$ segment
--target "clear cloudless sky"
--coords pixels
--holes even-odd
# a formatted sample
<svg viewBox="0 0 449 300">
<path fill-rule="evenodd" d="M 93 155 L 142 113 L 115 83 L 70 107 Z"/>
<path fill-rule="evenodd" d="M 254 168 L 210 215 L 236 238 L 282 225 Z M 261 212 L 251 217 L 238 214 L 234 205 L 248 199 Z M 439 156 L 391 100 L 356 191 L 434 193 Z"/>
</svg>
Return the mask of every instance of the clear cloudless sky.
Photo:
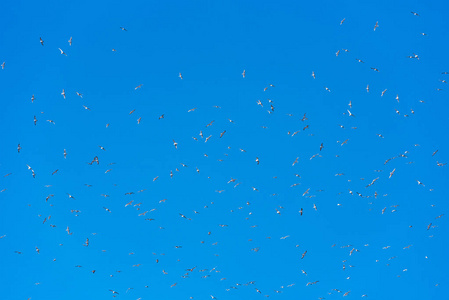
<svg viewBox="0 0 449 300">
<path fill-rule="evenodd" d="M 0 40 L 0 97 L 1 101 L 0 198 L 0 299 L 159 299 L 163 300 L 194 299 L 319 299 L 359 299 L 364 295 L 369 299 L 448 299 L 448 177 L 449 160 L 448 121 L 449 63 L 447 1 L 20 1 L 2 1 Z"/>
</svg>

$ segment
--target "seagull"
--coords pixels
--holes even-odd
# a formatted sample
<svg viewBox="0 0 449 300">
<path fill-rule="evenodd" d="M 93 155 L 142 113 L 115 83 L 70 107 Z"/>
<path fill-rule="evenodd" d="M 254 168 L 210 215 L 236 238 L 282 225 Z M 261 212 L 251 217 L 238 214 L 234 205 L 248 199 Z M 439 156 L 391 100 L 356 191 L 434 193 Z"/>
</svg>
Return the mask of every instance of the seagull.
<svg viewBox="0 0 449 300">
<path fill-rule="evenodd" d="M 353 115 L 348 109 L 347 111 L 350 117 L 353 116 L 351 117 L 355 117 L 355 115 Z"/>
<path fill-rule="evenodd" d="M 376 28 L 380 27 L 379 26 L 377 20 L 376 23 L 374 27 L 374 31 L 376 31 Z"/>
<path fill-rule="evenodd" d="M 384 95 L 387 90 L 388 89 L 386 89 L 382 91 L 381 96 L 381 97 L 384 96 Z"/>
<path fill-rule="evenodd" d="M 40 36 L 40 42 L 42 46 L 44 46 L 44 42 Z"/>
<path fill-rule="evenodd" d="M 71 47 L 72 43 L 72 37 L 70 37 L 70 40 L 69 38 L 68 42 Z"/>
<path fill-rule="evenodd" d="M 316 78 L 314 71 L 312 71 L 312 75 L 311 75 L 315 80 Z"/>
<path fill-rule="evenodd" d="M 418 16 L 419 16 L 419 14 L 415 12 L 411 12 L 413 15 Z"/>
<path fill-rule="evenodd" d="M 344 17 L 340 22 L 340 26 L 341 25 L 344 23 L 345 19 Z"/>
<path fill-rule="evenodd" d="M 180 72 L 178 76 L 182 81 L 183 77 L 181 73 Z"/>
<path fill-rule="evenodd" d="M 246 71 L 244 69 L 242 73 L 243 78 L 245 78 L 246 74 Z"/>
<path fill-rule="evenodd" d="M 390 179 L 393 175 L 396 169 L 394 168 L 390 173 L 389 177 Z"/>
<path fill-rule="evenodd" d="M 299 157 L 297 157 L 293 163 L 292 166 L 294 166 L 297 162 L 298 164 L 298 161 Z"/>
<path fill-rule="evenodd" d="M 66 98 L 66 96 L 64 88 L 61 93 L 61 95 L 62 95 L 65 100 Z"/>
<path fill-rule="evenodd" d="M 67 55 L 61 48 L 57 48 L 60 50 L 61 54 L 67 56 Z"/>
<path fill-rule="evenodd" d="M 135 90 L 136 90 L 142 87 L 143 84 L 138 85 L 136 88 L 135 86 Z"/>
<path fill-rule="evenodd" d="M 121 30 L 126 31 L 127 31 L 127 29 L 123 27 L 120 27 Z"/>
<path fill-rule="evenodd" d="M 5 67 L 5 62 L 3 62 L 1 66 L 3 70 Z"/>
</svg>

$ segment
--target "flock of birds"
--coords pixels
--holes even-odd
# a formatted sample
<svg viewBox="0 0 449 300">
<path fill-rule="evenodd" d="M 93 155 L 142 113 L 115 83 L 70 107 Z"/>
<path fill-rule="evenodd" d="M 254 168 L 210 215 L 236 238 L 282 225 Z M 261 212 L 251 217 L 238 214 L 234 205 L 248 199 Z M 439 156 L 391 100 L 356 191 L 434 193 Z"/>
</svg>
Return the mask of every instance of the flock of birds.
<svg viewBox="0 0 449 300">
<path fill-rule="evenodd" d="M 282 293 L 284 289 L 291 288 L 298 285 L 311 286 L 320 284 L 320 280 L 310 280 L 301 278 L 292 283 L 287 284 L 271 292 L 263 287 L 257 285 L 257 281 L 251 281 L 233 284 L 226 288 L 226 293 L 244 287 L 251 287 L 258 294 L 268 297 Z M 147 222 L 151 222 L 155 221 L 154 212 L 157 208 L 146 209 L 144 203 L 135 201 L 130 198 L 146 191 L 146 188 L 133 192 L 126 192 L 123 207 L 128 208 L 133 207 L 137 213 L 137 217 L 141 217 Z M 207 278 L 221 272 L 218 266 L 211 268 L 201 268 L 194 265 L 179 275 L 179 279 L 173 282 L 169 288 L 174 288 L 188 278 L 199 274 L 200 278 Z M 227 130 L 220 130 L 218 135 L 214 136 L 207 132 L 206 128 L 214 125 L 214 120 L 206 124 L 203 129 L 199 129 L 199 134 L 191 138 L 196 142 L 202 141 L 212 143 L 214 138 L 225 139 L 227 134 Z M 352 245 L 346 245 L 338 246 L 335 244 L 328 246 L 333 248 L 336 247 L 347 249 L 348 258 L 344 260 L 341 264 L 343 270 L 349 269 L 355 267 L 350 263 L 350 258 L 364 250 Z M 363 193 L 350 189 L 346 192 L 352 195 L 356 195 L 364 199 L 372 200 L 387 195 L 381 195 L 376 191 Z M 396 168 L 392 168 L 388 173 L 387 177 L 378 176 L 368 182 L 365 187 L 367 191 L 371 191 L 370 187 L 375 185 L 380 180 L 385 180 L 390 179 L 395 176 Z M 354 294 L 351 290 L 341 290 L 337 288 L 333 289 L 324 293 L 319 299 L 325 299 L 331 295 L 340 295 L 344 297 Z M 260 106 L 260 109 L 267 109 L 268 114 L 272 114 L 276 111 L 274 101 L 269 99 L 267 102 L 259 100 L 253 104 Z M 299 120 L 303 123 L 302 129 L 286 132 L 292 137 L 302 132 L 308 131 L 310 127 L 307 123 L 308 117 L 307 113 L 301 113 L 302 117 Z M 100 154 L 92 155 L 87 164 L 92 166 L 103 164 L 101 153 L 108 150 L 103 146 L 99 145 Z M 104 291 L 117 298 L 125 294 L 130 295 L 134 287 L 130 287 L 125 290 L 120 290 L 113 287 Z M 186 221 L 194 221 L 196 214 L 205 213 L 207 206 L 204 206 L 204 211 L 194 211 L 189 214 L 180 212 L 173 212 Z M 298 218 L 300 218 L 309 211 L 318 211 L 318 205 L 314 202 L 309 208 L 305 207 L 300 207 L 296 213 Z M 307 259 L 308 251 L 302 243 L 295 246 L 300 249 L 298 256 L 295 260 L 303 261 Z M 180 163 L 178 167 L 166 171 L 166 176 L 172 178 L 184 168 L 190 167 L 184 163 Z M 319 157 L 326 151 L 326 142 L 321 142 L 317 147 L 317 153 L 306 159 L 312 160 Z M 313 200 L 316 196 L 310 188 L 305 188 L 298 194 L 302 197 Z M 408 157 L 408 152 L 404 152 L 388 158 L 384 163 L 385 168 L 393 160 Z M 46 216 L 39 214 L 43 224 L 49 225 L 51 229 L 58 227 L 51 223 L 52 215 Z M 30 175 L 38 180 L 40 174 L 39 170 L 35 170 L 30 163 L 26 165 Z M 347 109 L 343 114 L 350 118 L 357 119 L 357 117 L 352 111 L 352 102 L 349 101 Z M 438 226 L 434 224 L 445 214 L 439 213 L 433 221 L 429 221 L 426 230 L 430 230 Z M 58 206 L 51 201 L 57 194 L 51 193 L 41 200 L 51 206 Z M 286 211 L 285 207 L 277 205 L 272 211 L 273 214 L 282 215 Z M 88 248 L 90 247 L 90 240 L 95 238 L 96 233 L 92 233 L 92 237 L 85 237 L 81 246 Z M 227 183 L 232 185 L 234 189 L 243 183 L 235 178 L 231 177 Z M 172 138 L 172 147 L 177 151 L 182 151 L 182 144 L 178 143 L 176 139 Z M 67 235 L 74 236 L 78 234 L 72 230 L 69 223 L 64 226 Z M 261 165 L 264 161 L 255 153 L 252 158 L 255 165 Z M 164 268 L 160 258 L 155 258 L 155 263 L 161 265 L 161 275 L 167 275 L 168 273 Z M 407 118 L 416 113 L 413 109 L 408 113 L 404 113 L 396 110 L 396 113 Z M 291 159 L 291 166 L 294 167 L 301 162 L 299 156 Z M 64 159 L 70 160 L 69 151 L 64 148 L 61 152 Z M 24 144 L 18 143 L 16 152 L 20 155 L 22 155 Z M 277 87 L 271 83 L 262 88 L 264 92 Z M 6 232 L 0 236 L 1 242 L 5 242 L 8 238 L 8 233 Z M 70 212 L 75 216 L 80 216 L 81 211 L 73 208 Z M 33 120 L 34 126 L 39 126 L 39 122 L 38 115 L 34 115 Z M 441 167 L 445 167 L 446 163 L 435 159 L 436 166 Z M 69 200 L 79 200 L 74 194 L 66 193 Z M 298 274 L 304 275 L 304 278 L 308 278 L 308 273 L 303 269 L 299 269 Z M 35 250 L 37 255 L 46 250 L 44 247 L 39 248 L 36 245 Z M 340 146 L 346 145 L 350 139 L 346 139 L 337 141 Z M 112 171 L 112 165 L 115 163 L 109 163 L 104 173 L 108 173 Z M 428 188 L 425 184 L 416 178 L 416 184 L 424 188 Z M 429 156 L 437 158 L 439 150 L 435 149 L 433 153 L 429 153 Z M 407 58 L 419 60 L 418 54 L 413 53 Z M 185 112 L 193 115 L 198 108 L 194 107 Z M 61 98 L 66 99 L 67 95 L 65 89 L 61 89 Z M 102 205 L 104 211 L 111 214 L 113 213 L 112 209 Z M 384 214 L 387 212 L 388 207 L 386 206 L 377 213 Z M 16 255 L 29 255 L 19 250 L 15 250 Z M 247 73 L 244 69 L 241 74 L 242 80 L 247 77 Z M 82 99 L 83 95 L 80 91 L 75 91 L 76 96 Z M 63 49 L 58 48 L 61 55 L 69 56 Z M 340 51 L 349 52 L 348 48 L 337 51 L 335 55 L 339 57 Z M 46 46 L 43 38 L 39 36 L 39 41 L 42 46 Z M 377 21 L 373 28 L 375 32 L 381 24 Z M 259 252 L 260 247 L 254 247 L 249 250 L 255 252 Z M 315 71 L 311 71 L 312 80 L 317 78 Z M 211 299 L 220 299 L 216 294 L 210 294 Z M 139 84 L 133 89 L 137 90 L 142 88 L 144 84 Z M 137 126 L 143 121 L 140 115 L 137 119 Z M 131 266 L 136 269 L 141 266 L 141 263 L 137 263 Z M 50 174 L 56 176 L 60 169 L 56 169 Z M 288 239 L 291 235 L 286 235 L 279 238 L 282 240 Z M 55 121 L 51 119 L 44 120 L 50 123 L 56 125 Z M 396 212 L 397 206 L 393 205 L 390 212 Z M 34 93 L 31 97 L 31 102 L 34 103 L 36 99 Z M 68 46 L 72 47 L 72 36 L 68 41 Z M 383 98 L 387 92 L 385 88 L 380 95 Z M 167 199 L 161 199 L 158 204 L 163 205 Z M 362 297 L 366 297 L 370 296 L 364 293 L 355 296 Z M 179 80 L 184 80 L 182 73 L 178 73 Z M 379 69 L 375 67 L 369 67 L 375 72 L 379 72 Z M 239 123 L 231 119 L 226 120 L 232 124 Z M 151 179 L 153 182 L 159 180 L 159 175 Z M 221 194 L 226 190 L 219 189 L 214 191 Z M 228 227 L 228 224 L 217 224 L 222 228 Z M 239 152 L 243 153 L 248 152 L 243 148 L 239 148 Z M 258 187 L 250 186 L 253 191 L 259 191 Z M 6 61 L 1 64 L 2 69 L 6 69 Z M 295 174 L 295 178 L 299 180 L 303 175 Z M 289 187 L 297 187 L 301 183 L 294 183 Z M 183 245 L 175 245 L 174 249 L 181 249 Z M 165 114 L 161 114 L 158 118 L 160 120 L 165 118 Z M 252 212 L 248 212 L 247 220 L 252 217 Z M 370 86 L 366 85 L 366 92 L 370 93 Z M 131 115 L 135 113 L 135 108 L 127 113 Z M 384 136 L 378 132 L 377 136 L 383 140 Z M 93 274 L 97 273 L 97 269 L 93 269 L 89 272 Z M 364 64 L 363 60 L 355 58 L 357 62 Z M 223 281 L 229 280 L 225 277 L 222 277 L 218 280 Z M 399 95 L 395 95 L 395 100 L 399 103 Z M 84 110 L 91 110 L 88 106 L 83 105 Z M 109 198 L 109 194 L 101 194 L 102 197 Z M 8 173 L 3 176 L 6 177 L 13 175 L 13 173 Z M 334 176 L 344 176 L 344 173 L 338 173 Z M 7 191 L 8 187 L 3 187 L 2 193 Z M 247 207 L 250 207 L 251 203 L 245 200 Z M 402 249 L 408 249 L 413 245 L 407 245 Z M 346 19 L 341 20 L 340 25 L 343 25 Z M 328 87 L 323 87 L 326 91 L 331 92 Z M 415 16 L 420 16 L 415 12 L 410 12 Z M 199 168 L 195 167 L 197 173 L 201 172 Z M 92 187 L 90 184 L 85 184 L 86 188 Z M 121 30 L 127 32 L 126 28 L 120 27 Z M 82 265 L 76 265 L 75 268 L 82 268 Z M 145 299 L 143 295 L 136 300 Z M 110 123 L 106 123 L 106 128 L 110 127 Z M 443 78 L 441 83 L 448 83 Z M 212 231 L 208 231 L 207 236 L 211 235 Z M 210 155 L 203 153 L 204 157 L 208 157 Z M 169 241 L 159 241 L 162 243 L 169 243 Z M 166 228 L 159 226 L 160 231 Z M 117 274 L 110 274 L 110 278 Z M 379 173 L 383 170 L 374 170 Z M 384 250 L 390 247 L 385 245 Z M 145 289 L 151 286 L 146 284 Z M 237 210 L 244 209 L 239 206 Z M 117 275 L 123 271 L 118 270 Z M 135 255 L 132 251 L 129 255 Z M 36 282 L 39 286 L 42 282 Z M 219 105 L 214 108 L 220 109 Z M 345 128 L 344 124 L 339 127 Z M 253 224 L 252 228 L 258 226 Z M 192 299 L 195 297 L 191 296 L 188 298 Z M 448 74 L 446 71 L 441 74 Z M 352 129 L 357 129 L 357 127 L 352 127 Z M 201 240 L 201 244 L 206 243 Z M 366 243 L 365 247 L 370 246 Z M 424 32 L 420 35 L 426 35 Z M 321 192 L 321 189 L 315 192 Z M 58 260 L 55 257 L 53 261 Z M 402 271 L 406 272 L 407 268 Z M 432 191 L 432 187 L 428 190 Z M 202 260 L 199 256 L 198 260 Z M 348 275 L 347 279 L 351 279 Z M 239 134 L 235 132 L 232 134 Z"/>
</svg>

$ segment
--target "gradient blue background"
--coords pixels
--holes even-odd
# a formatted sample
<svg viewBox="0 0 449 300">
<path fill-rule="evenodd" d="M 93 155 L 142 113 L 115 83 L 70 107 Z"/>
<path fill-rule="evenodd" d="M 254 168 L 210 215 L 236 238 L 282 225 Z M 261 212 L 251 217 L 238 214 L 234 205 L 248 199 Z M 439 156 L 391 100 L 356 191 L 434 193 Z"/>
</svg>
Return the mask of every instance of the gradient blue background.
<svg viewBox="0 0 449 300">
<path fill-rule="evenodd" d="M 0 36 L 0 63 L 5 61 L 5 68 L 0 70 L 1 104 L 0 191 L 0 229 L 0 263 L 0 299 L 111 299 L 115 290 L 119 299 L 212 299 L 263 299 L 265 294 L 274 299 L 338 299 L 349 290 L 348 299 L 357 299 L 366 294 L 369 299 L 444 299 L 448 296 L 447 217 L 435 218 L 447 212 L 447 167 L 436 164 L 448 162 L 448 85 L 438 80 L 449 79 L 449 57 L 447 1 L 396 1 L 319 1 L 315 2 L 269 1 L 79 1 L 68 3 L 57 1 L 8 1 L 3 3 Z M 407 157 L 384 161 L 407 151 Z M 273 101 L 274 113 L 268 114 L 269 99 Z M 353 118 L 347 115 L 349 100 L 352 104 Z M 97 155 L 101 164 L 87 165 Z M 141 207 L 123 206 L 132 200 Z M 36 173 L 35 179 L 25 165 L 30 165 Z M 184 270 L 195 267 L 186 279 Z M 420 60 L 406 58 L 416 52 Z M 212 136 L 207 143 L 198 135 Z M 87 237 L 91 241 L 88 247 L 82 246 Z M 67 225 L 73 233 L 70 237 L 65 231 Z M 364 187 L 379 176 L 373 186 Z M 59 95 L 64 88 L 68 99 Z M 377 20 L 380 27 L 372 31 Z M 155 208 L 144 216 L 137 215 Z M 349 255 L 351 248 L 360 250 Z M 300 121 L 306 112 L 308 120 Z"/>
</svg>

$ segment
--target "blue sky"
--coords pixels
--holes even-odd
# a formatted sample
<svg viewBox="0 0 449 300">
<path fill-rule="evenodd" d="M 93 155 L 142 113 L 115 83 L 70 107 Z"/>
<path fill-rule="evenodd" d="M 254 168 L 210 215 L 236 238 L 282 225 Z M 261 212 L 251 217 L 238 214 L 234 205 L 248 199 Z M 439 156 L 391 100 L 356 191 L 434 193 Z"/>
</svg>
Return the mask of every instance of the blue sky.
<svg viewBox="0 0 449 300">
<path fill-rule="evenodd" d="M 9 1 L 3 5 L 0 38 L 0 63 L 6 62 L 0 71 L 2 143 L 0 150 L 0 272 L 3 299 L 169 299 L 263 299 L 319 299 L 359 298 L 376 299 L 443 299 L 448 293 L 447 220 L 448 144 L 447 101 L 449 64 L 447 34 L 449 4 L 443 1 L 379 1 L 368 3 L 349 1 L 305 3 L 289 1 L 207 1 L 59 2 Z M 97 156 L 99 163 L 88 164 Z"/>
</svg>

